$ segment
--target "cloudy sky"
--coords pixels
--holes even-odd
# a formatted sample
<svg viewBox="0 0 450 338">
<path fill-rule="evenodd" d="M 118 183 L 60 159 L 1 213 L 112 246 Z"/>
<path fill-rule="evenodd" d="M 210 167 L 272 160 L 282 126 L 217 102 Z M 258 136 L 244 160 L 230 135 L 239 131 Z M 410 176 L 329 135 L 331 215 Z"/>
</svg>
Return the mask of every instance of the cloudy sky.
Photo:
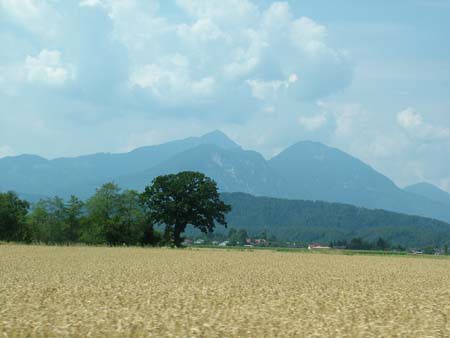
<svg viewBox="0 0 450 338">
<path fill-rule="evenodd" d="M 220 129 L 246 148 L 259 151 L 268 158 L 296 141 L 311 139 L 337 147 L 363 160 L 390 177 L 400 186 L 421 181 L 428 181 L 450 191 L 450 11 L 449 0 L 362 0 L 299 0 L 283 2 L 244 0 L 0 0 L 0 156 L 34 153 L 50 158 L 98 152 L 118 152 Z"/>
</svg>

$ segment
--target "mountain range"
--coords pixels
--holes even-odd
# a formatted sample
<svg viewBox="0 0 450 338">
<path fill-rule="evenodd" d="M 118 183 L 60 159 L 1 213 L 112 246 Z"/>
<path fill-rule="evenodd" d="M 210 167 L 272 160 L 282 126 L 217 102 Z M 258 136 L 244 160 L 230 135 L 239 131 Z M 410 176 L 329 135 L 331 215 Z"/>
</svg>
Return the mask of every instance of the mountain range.
<svg viewBox="0 0 450 338">
<path fill-rule="evenodd" d="M 50 160 L 34 155 L 22 155 L 0 159 L 0 191 L 13 190 L 29 200 L 34 200 L 44 196 L 52 196 L 56 195 L 66 198 L 73 194 L 85 199 L 93 194 L 96 188 L 108 181 L 114 181 L 124 188 L 131 188 L 141 190 L 158 175 L 188 170 L 200 171 L 216 180 L 221 192 L 241 192 L 259 196 L 345 203 L 372 209 L 382 209 L 414 215 L 429 217 L 450 222 L 450 194 L 431 185 L 423 183 L 402 189 L 388 178 L 361 161 L 339 150 L 317 142 L 305 141 L 294 144 L 267 161 L 260 153 L 244 149 L 218 130 L 200 137 L 193 137 L 152 146 L 142 147 L 126 153 L 104 153 L 68 158 L 59 158 Z"/>
<path fill-rule="evenodd" d="M 425 182 L 421 182 L 416 184 L 405 187 L 404 189 L 409 192 L 415 194 L 425 197 L 436 202 L 446 205 L 448 207 L 450 207 L 450 194 L 446 192 L 431 184 Z"/>
</svg>

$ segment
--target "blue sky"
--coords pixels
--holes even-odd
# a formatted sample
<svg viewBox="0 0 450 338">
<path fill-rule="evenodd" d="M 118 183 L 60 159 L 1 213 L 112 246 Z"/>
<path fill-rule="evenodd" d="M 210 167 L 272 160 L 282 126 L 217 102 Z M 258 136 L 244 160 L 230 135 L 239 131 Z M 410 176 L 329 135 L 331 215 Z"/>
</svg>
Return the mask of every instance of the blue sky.
<svg viewBox="0 0 450 338">
<path fill-rule="evenodd" d="M 220 129 L 248 149 L 254 149 L 270 157 L 292 143 L 307 139 L 317 140 L 339 148 L 363 160 L 390 177 L 400 186 L 421 181 L 428 181 L 450 191 L 450 43 L 450 0 L 356 1 L 292 1 L 282 2 L 247 0 L 196 1 L 192 0 L 163 1 L 113 0 L 0 0 L 0 156 L 34 153 L 50 158 L 98 152 L 118 152 Z"/>
</svg>

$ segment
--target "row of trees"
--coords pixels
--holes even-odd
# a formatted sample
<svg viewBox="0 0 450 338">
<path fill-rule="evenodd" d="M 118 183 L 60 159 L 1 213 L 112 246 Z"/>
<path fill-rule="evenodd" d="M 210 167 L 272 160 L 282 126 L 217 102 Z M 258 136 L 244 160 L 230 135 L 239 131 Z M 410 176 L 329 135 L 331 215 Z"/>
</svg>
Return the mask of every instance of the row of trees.
<svg viewBox="0 0 450 338">
<path fill-rule="evenodd" d="M 73 196 L 66 202 L 58 197 L 41 200 L 35 204 L 28 217 L 29 240 L 46 243 L 72 243 L 81 242 L 91 244 L 102 244 L 117 245 L 121 244 L 132 245 L 152 243 L 153 238 L 151 229 L 153 228 L 141 203 L 139 193 L 132 190 L 121 191 L 117 184 L 107 183 L 97 190 L 91 198 L 84 202 Z"/>
<path fill-rule="evenodd" d="M 28 233 L 27 218 L 28 210 L 30 206 L 29 203 L 18 198 L 16 194 L 12 192 L 5 193 L 0 193 L 0 240 L 17 241 L 28 241 L 29 237 Z"/>
<path fill-rule="evenodd" d="M 335 248 L 342 248 L 352 250 L 383 250 L 381 251 L 390 250 L 396 250 L 403 251 L 406 249 L 401 246 L 394 246 L 389 242 L 380 236 L 377 240 L 371 241 L 367 241 L 359 237 L 350 239 L 350 241 L 344 240 L 334 241 L 330 242 L 330 247 Z"/>
<path fill-rule="evenodd" d="M 381 237 L 374 241 L 367 241 L 359 237 L 350 239 L 350 241 L 342 240 L 330 242 L 330 247 L 335 248 L 341 248 L 351 250 L 380 250 L 384 251 L 389 250 L 404 251 L 407 249 L 400 245 L 393 245 L 385 239 Z M 441 251 L 433 246 L 427 246 L 418 251 L 428 254 L 442 253 L 448 256 L 449 252 L 448 244 L 445 244 Z"/>
<path fill-rule="evenodd" d="M 0 194 L 0 240 L 8 241 L 39 242 L 51 244 L 76 243 L 119 245 L 140 245 L 173 244 L 180 247 L 182 240 L 182 234 L 189 223 L 204 233 L 212 232 L 216 223 L 226 226 L 225 215 L 231 208 L 220 200 L 215 182 L 201 173 L 191 172 L 182 172 L 175 175 L 158 176 L 142 194 L 132 190 L 121 190 L 115 183 L 108 183 L 99 188 L 93 196 L 85 202 L 73 196 L 67 201 L 57 197 L 39 200 L 29 211 L 30 205 L 11 192 Z M 164 227 L 162 232 L 155 230 L 158 225 Z"/>
</svg>

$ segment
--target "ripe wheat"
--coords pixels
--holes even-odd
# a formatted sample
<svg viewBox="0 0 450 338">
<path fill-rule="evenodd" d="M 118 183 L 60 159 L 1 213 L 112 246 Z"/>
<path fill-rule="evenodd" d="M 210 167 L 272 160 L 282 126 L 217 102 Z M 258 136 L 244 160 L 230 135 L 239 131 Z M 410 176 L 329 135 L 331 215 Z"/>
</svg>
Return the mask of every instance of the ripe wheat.
<svg viewBox="0 0 450 338">
<path fill-rule="evenodd" d="M 208 337 L 439 337 L 450 337 L 450 260 L 400 257 L 351 256 L 263 251 L 113 248 L 20 246 L 2 245 L 0 249 L 0 336 L 7 337 Z"/>
</svg>

